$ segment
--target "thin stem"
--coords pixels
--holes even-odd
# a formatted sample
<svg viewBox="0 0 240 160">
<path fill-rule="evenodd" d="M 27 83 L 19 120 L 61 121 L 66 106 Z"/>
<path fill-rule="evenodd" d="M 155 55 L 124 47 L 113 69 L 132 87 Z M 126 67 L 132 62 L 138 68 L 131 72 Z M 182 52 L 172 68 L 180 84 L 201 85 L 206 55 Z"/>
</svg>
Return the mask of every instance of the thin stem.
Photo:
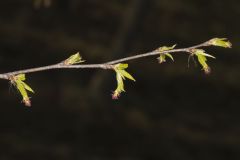
<svg viewBox="0 0 240 160">
<path fill-rule="evenodd" d="M 64 63 L 59 63 L 57 64 L 40 67 L 33 68 L 21 70 L 11 72 L 0 74 L 0 79 L 7 79 L 7 80 L 12 76 L 20 74 L 23 74 L 37 72 L 49 70 L 58 69 L 80 69 L 93 68 L 98 69 L 96 68 L 105 69 L 113 69 L 114 65 L 115 64 L 128 61 L 145 57 L 151 56 L 168 53 L 185 52 L 190 53 L 191 51 L 191 49 L 195 49 L 200 47 L 209 46 L 208 41 L 201 44 L 186 48 L 176 49 L 169 50 L 165 51 L 157 51 L 157 50 L 145 53 L 127 57 L 111 61 L 105 63 L 97 64 L 89 64 L 71 65 L 64 65 Z"/>
</svg>

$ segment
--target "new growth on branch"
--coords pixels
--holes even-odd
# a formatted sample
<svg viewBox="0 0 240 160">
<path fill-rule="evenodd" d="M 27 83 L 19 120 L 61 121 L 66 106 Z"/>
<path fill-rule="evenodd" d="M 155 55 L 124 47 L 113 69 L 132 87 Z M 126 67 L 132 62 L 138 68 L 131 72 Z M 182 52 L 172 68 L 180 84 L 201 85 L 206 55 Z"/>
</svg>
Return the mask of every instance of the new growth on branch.
<svg viewBox="0 0 240 160">
<path fill-rule="evenodd" d="M 170 47 L 166 46 L 160 47 L 158 49 L 142 54 L 135 55 L 104 63 L 98 64 L 78 64 L 85 62 L 80 55 L 79 52 L 71 56 L 65 60 L 59 63 L 52 65 L 21 70 L 0 74 L 0 79 L 4 79 L 10 81 L 10 83 L 14 85 L 17 90 L 18 90 L 22 97 L 22 102 L 26 106 L 31 107 L 31 102 L 28 92 L 34 93 L 33 89 L 28 85 L 24 82 L 26 78 L 25 74 L 49 70 L 58 69 L 76 69 L 95 68 L 111 70 L 115 71 L 117 83 L 117 87 L 112 94 L 112 99 L 118 99 L 121 93 L 125 91 L 124 86 L 124 82 L 123 82 L 126 78 L 135 81 L 132 75 L 125 70 L 129 67 L 127 63 L 122 63 L 128 61 L 145 57 L 158 55 L 158 61 L 161 65 L 161 63 L 166 62 L 166 58 L 170 58 L 173 62 L 174 59 L 171 53 L 182 52 L 189 54 L 189 57 L 196 57 L 199 63 L 202 67 L 202 70 L 207 74 L 209 74 L 211 70 L 207 63 L 207 58 L 216 58 L 211 55 L 206 53 L 205 50 L 201 49 L 202 47 L 213 46 L 217 46 L 227 48 L 231 48 L 232 44 L 225 38 L 214 38 L 201 44 L 186 48 L 175 49 L 176 45 Z"/>
</svg>

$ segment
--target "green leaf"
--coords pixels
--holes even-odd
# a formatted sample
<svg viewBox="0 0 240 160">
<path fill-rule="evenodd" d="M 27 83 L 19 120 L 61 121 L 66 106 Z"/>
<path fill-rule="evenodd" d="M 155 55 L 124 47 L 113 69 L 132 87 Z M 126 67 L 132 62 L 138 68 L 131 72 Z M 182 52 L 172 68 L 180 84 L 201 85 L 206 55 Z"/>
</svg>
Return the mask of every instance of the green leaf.
<svg viewBox="0 0 240 160">
<path fill-rule="evenodd" d="M 171 59 L 173 62 L 174 60 L 173 56 L 169 53 L 165 53 L 165 55 Z"/>
<path fill-rule="evenodd" d="M 119 93 L 124 92 L 125 92 L 124 88 L 123 77 L 119 72 L 116 74 L 117 82 L 118 84 L 117 89 Z"/>
<path fill-rule="evenodd" d="M 83 60 L 82 59 L 82 58 L 79 53 L 78 51 L 77 53 L 71 56 L 63 62 L 65 63 L 63 64 L 67 65 L 71 65 L 81 63 L 85 61 Z"/>
<path fill-rule="evenodd" d="M 27 92 L 25 89 L 24 84 L 20 81 L 16 81 L 15 86 L 16 84 L 16 86 L 23 98 L 22 102 L 26 105 L 25 106 L 31 107 L 31 102 Z"/>
<path fill-rule="evenodd" d="M 33 89 L 28 85 L 24 82 L 22 82 L 25 89 L 33 93 L 34 93 Z"/>
<path fill-rule="evenodd" d="M 24 99 L 26 99 L 28 96 L 27 92 L 22 82 L 20 81 L 16 81 L 16 86 L 23 98 Z"/>
<path fill-rule="evenodd" d="M 120 64 L 116 64 L 114 68 L 118 70 L 122 70 L 128 68 L 128 64 L 118 63 Z"/>
<path fill-rule="evenodd" d="M 31 106 L 31 102 L 29 97 L 27 91 L 29 91 L 33 93 L 34 93 L 33 89 L 23 81 L 27 78 L 25 78 L 25 74 L 18 74 L 20 75 L 13 76 L 11 79 L 11 83 L 14 84 L 14 85 L 17 89 L 21 95 L 23 100 L 23 102 L 25 105 L 30 107 Z"/>
<path fill-rule="evenodd" d="M 128 68 L 128 64 L 123 64 L 119 63 L 121 64 L 116 64 L 114 67 L 114 69 L 116 73 L 117 84 L 117 88 L 115 90 L 112 95 L 112 99 L 118 99 L 121 93 L 124 92 L 125 92 L 124 85 L 123 79 L 124 81 L 127 78 L 133 81 L 135 81 L 135 80 L 132 75 L 128 73 L 125 69 Z"/>
<path fill-rule="evenodd" d="M 202 67 L 202 68 L 206 74 L 209 74 L 210 72 L 210 68 L 206 62 L 207 62 L 207 58 L 205 57 L 208 57 L 215 58 L 215 57 L 206 53 L 205 52 L 204 50 L 200 49 L 194 49 L 193 48 L 192 53 L 197 56 L 199 64 L 200 63 Z"/>
<path fill-rule="evenodd" d="M 118 99 L 119 98 L 121 93 L 124 92 L 125 92 L 124 87 L 123 79 L 122 75 L 118 72 L 116 72 L 117 86 L 117 87 L 113 93 L 112 95 L 112 99 Z"/>
<path fill-rule="evenodd" d="M 208 44 L 215 46 L 217 46 L 227 48 L 231 48 L 232 46 L 231 42 L 226 39 L 228 38 L 215 38 L 211 39 L 209 42 L 208 40 Z"/>
<path fill-rule="evenodd" d="M 127 71 L 123 70 L 118 70 L 118 71 L 122 76 L 127 78 L 133 81 L 137 81 L 131 76 L 133 75 L 130 75 Z"/>
<path fill-rule="evenodd" d="M 205 68 L 208 68 L 207 62 L 206 64 L 207 59 L 204 55 L 198 54 L 197 53 L 197 57 L 199 62 L 202 66 L 205 71 Z"/>
<path fill-rule="evenodd" d="M 160 64 L 161 63 L 166 62 L 166 57 L 169 57 L 173 62 L 174 60 L 173 56 L 169 53 L 160 53 L 160 56 L 157 58 Z M 170 47 L 164 46 L 157 49 L 158 52 L 161 52 L 174 49 L 176 45 L 176 44 Z"/>
<path fill-rule="evenodd" d="M 201 49 L 194 49 L 194 54 L 197 54 L 195 55 L 199 54 L 203 55 L 207 57 L 210 57 L 215 59 L 217 57 L 212 56 L 212 55 L 205 53 L 205 51 Z"/>
<path fill-rule="evenodd" d="M 169 57 L 173 62 L 174 60 L 173 56 L 169 53 L 163 53 L 161 54 L 160 55 L 157 59 L 158 59 L 160 64 L 164 62 L 166 62 L 166 57 Z"/>
<path fill-rule="evenodd" d="M 156 50 L 159 52 L 161 52 L 174 49 L 176 46 L 176 44 L 170 47 L 166 46 L 161 47 Z"/>
<path fill-rule="evenodd" d="M 26 79 L 25 76 L 25 74 L 20 74 L 16 76 L 15 75 L 15 79 L 17 79 L 23 81 Z"/>
<path fill-rule="evenodd" d="M 157 58 L 160 64 L 166 62 L 166 55 L 164 54 L 159 54 L 161 55 Z"/>
</svg>

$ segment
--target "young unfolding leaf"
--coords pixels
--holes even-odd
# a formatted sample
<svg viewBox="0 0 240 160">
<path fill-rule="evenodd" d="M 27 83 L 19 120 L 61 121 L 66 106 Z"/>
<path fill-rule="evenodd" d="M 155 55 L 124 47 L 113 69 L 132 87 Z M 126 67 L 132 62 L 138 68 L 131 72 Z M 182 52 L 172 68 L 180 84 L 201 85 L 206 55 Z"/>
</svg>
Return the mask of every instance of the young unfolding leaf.
<svg viewBox="0 0 240 160">
<path fill-rule="evenodd" d="M 20 74 L 16 76 L 14 76 L 11 78 L 11 82 L 17 89 L 20 93 L 23 99 L 22 101 L 25 105 L 26 106 L 30 107 L 31 105 L 30 97 L 28 95 L 27 91 L 34 93 L 34 92 L 31 87 L 24 82 L 26 78 L 25 79 L 25 74 Z"/>
<path fill-rule="evenodd" d="M 174 61 L 173 57 L 170 53 L 167 53 L 163 54 L 159 54 L 161 55 L 157 58 L 160 64 L 166 62 L 166 57 L 168 57 L 173 61 Z"/>
<path fill-rule="evenodd" d="M 127 68 L 128 68 L 128 64 L 126 63 L 122 64 L 124 63 L 118 63 L 120 64 L 116 64 L 114 67 L 115 70 L 123 70 Z"/>
<path fill-rule="evenodd" d="M 121 93 L 124 92 L 125 92 L 123 80 L 125 80 L 127 78 L 133 81 L 135 81 L 135 79 L 126 71 L 125 70 L 127 67 L 128 69 L 128 64 L 121 64 L 121 63 L 116 65 L 115 64 L 114 69 L 116 73 L 117 87 L 113 93 L 112 95 L 112 99 L 118 99 Z"/>
<path fill-rule="evenodd" d="M 193 54 L 197 55 L 201 55 L 212 58 L 216 59 L 217 58 L 209 54 L 205 53 L 205 50 L 201 49 L 194 49 L 192 50 Z"/>
<path fill-rule="evenodd" d="M 71 65 L 81 63 L 85 61 L 83 60 L 82 59 L 82 58 L 79 53 L 78 51 L 77 53 L 71 56 L 67 59 L 64 61 L 64 65 Z"/>
<path fill-rule="evenodd" d="M 217 46 L 227 48 L 231 48 L 232 46 L 231 42 L 226 39 L 228 38 L 215 38 L 211 39 L 209 42 L 208 40 L 208 44 L 215 46 Z"/>
<path fill-rule="evenodd" d="M 157 58 L 160 64 L 161 63 L 166 62 L 166 57 L 168 57 L 173 61 L 174 61 L 173 56 L 169 53 L 160 53 L 160 56 Z M 174 49 L 176 45 L 174 45 L 170 47 L 164 46 L 159 48 L 155 51 L 161 52 Z"/>
<path fill-rule="evenodd" d="M 176 46 L 176 44 L 170 47 L 166 46 L 160 47 L 155 51 L 159 51 L 160 52 L 174 49 Z"/>
<path fill-rule="evenodd" d="M 201 49 L 193 49 L 192 52 L 192 54 L 196 55 L 198 59 L 198 62 L 201 64 L 202 68 L 206 74 L 209 74 L 211 70 L 207 63 L 205 62 L 207 62 L 207 58 L 206 57 L 214 58 L 215 60 L 215 57 L 209 54 L 205 53 L 205 51 Z"/>
</svg>

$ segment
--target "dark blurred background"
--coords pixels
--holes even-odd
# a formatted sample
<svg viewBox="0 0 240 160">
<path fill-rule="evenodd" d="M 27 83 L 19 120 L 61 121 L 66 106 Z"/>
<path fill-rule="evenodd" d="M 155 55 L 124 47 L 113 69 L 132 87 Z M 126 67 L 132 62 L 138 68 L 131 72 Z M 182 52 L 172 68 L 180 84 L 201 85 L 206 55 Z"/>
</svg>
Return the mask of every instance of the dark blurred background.
<svg viewBox="0 0 240 160">
<path fill-rule="evenodd" d="M 240 62 L 240 44 L 239 40 L 240 30 L 240 1 L 234 0 L 141 0 L 113 0 L 109 1 L 99 0 L 0 0 L 0 73 L 57 63 L 79 51 L 87 63 L 99 63 L 152 50 L 164 45 L 172 45 L 177 43 L 179 47 L 185 47 L 197 44 L 215 37 L 228 37 L 233 44 L 233 49 L 227 49 L 214 47 L 206 48 L 207 52 L 217 56 L 216 60 L 209 59 L 208 63 L 212 68 L 212 74 L 206 77 L 200 67 L 190 63 L 190 68 L 187 67 L 187 54 L 176 54 L 174 63 L 169 60 L 166 64 L 159 65 L 155 57 L 151 57 L 128 62 L 131 67 L 127 70 L 137 79 L 135 83 L 129 81 L 125 82 L 127 92 L 122 94 L 119 100 L 115 101 L 111 99 L 111 92 L 117 87 L 114 72 L 95 69 L 89 70 L 59 70 L 28 74 L 27 83 L 37 92 L 32 96 L 33 108 L 27 108 L 22 105 L 21 98 L 7 81 L 0 80 L 0 104 L 1 108 L 0 117 L 0 160 L 138 160 L 153 160 L 157 159 L 168 160 L 240 160 Z"/>
</svg>

